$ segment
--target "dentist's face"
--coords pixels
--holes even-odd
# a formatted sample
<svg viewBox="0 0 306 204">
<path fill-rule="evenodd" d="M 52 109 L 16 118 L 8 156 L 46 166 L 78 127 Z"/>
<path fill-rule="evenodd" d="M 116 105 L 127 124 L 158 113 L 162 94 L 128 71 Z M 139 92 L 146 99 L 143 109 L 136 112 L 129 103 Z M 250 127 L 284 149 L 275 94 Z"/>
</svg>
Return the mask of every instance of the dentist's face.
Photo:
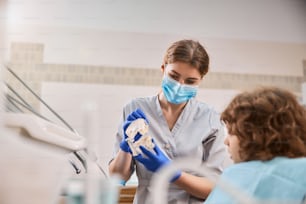
<svg viewBox="0 0 306 204">
<path fill-rule="evenodd" d="M 176 62 L 172 64 L 167 64 L 166 66 L 162 66 L 162 72 L 163 72 L 169 76 L 172 79 L 182 84 L 194 86 L 198 86 L 200 83 L 202 79 L 199 71 L 197 68 L 190 65 L 186 63 L 182 62 Z"/>
<path fill-rule="evenodd" d="M 238 163 L 242 161 L 239 154 L 239 146 L 240 148 L 239 143 L 240 143 L 238 137 L 235 135 L 230 135 L 227 131 L 227 135 L 224 142 L 226 146 L 227 145 L 228 146 L 228 150 L 232 160 L 235 162 L 233 163 Z"/>
</svg>

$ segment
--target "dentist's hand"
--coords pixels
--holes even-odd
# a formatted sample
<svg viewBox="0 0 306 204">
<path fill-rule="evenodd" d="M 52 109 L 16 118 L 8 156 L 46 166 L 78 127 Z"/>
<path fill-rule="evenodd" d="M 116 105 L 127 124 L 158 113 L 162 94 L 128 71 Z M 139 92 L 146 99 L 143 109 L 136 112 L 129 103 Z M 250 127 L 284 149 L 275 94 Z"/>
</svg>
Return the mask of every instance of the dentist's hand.
<svg viewBox="0 0 306 204">
<path fill-rule="evenodd" d="M 151 171 L 152 172 L 156 172 L 161 168 L 171 163 L 171 161 L 160 149 L 157 144 L 153 141 L 154 145 L 155 143 L 154 152 L 152 152 L 146 149 L 145 147 L 141 146 L 140 147 L 144 155 L 144 157 L 141 153 L 136 156 L 134 158 L 145 166 L 147 170 Z M 177 180 L 181 175 L 181 171 L 177 171 L 170 181 L 173 182 Z"/>
<path fill-rule="evenodd" d="M 126 133 L 127 128 L 129 127 L 131 123 L 140 118 L 143 118 L 148 124 L 148 121 L 145 115 L 142 111 L 141 109 L 136 109 L 136 110 L 129 114 L 126 120 L 123 125 L 123 132 L 124 136 L 120 144 L 120 146 L 121 150 L 128 153 L 132 153 L 132 152 L 126 140 L 128 137 L 128 135 Z M 139 140 L 142 135 L 138 132 L 135 136 L 134 139 L 135 141 Z"/>
</svg>

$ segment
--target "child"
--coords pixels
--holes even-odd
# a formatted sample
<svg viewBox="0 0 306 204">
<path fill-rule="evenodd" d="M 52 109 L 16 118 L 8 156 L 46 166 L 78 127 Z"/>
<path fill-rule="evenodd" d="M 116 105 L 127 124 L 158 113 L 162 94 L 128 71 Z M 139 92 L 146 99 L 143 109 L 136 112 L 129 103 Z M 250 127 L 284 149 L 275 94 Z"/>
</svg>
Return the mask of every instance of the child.
<svg viewBox="0 0 306 204">
<path fill-rule="evenodd" d="M 225 170 L 221 176 L 219 182 L 207 199 L 205 204 L 220 204 L 224 203 L 228 204 L 239 203 L 300 203 L 305 202 L 306 188 L 306 112 L 303 106 L 299 104 L 294 95 L 288 91 L 278 88 L 267 87 L 257 89 L 251 92 L 244 92 L 236 96 L 230 103 L 220 116 L 225 123 L 229 132 L 224 142 L 228 146 L 228 150 L 235 164 Z"/>
</svg>

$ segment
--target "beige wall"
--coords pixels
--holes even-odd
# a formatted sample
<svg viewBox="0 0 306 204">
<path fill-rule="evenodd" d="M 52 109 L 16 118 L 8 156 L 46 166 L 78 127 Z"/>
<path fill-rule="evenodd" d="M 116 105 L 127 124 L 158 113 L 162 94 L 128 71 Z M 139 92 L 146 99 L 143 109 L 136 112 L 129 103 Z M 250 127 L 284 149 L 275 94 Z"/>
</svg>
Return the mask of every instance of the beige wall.
<svg viewBox="0 0 306 204">
<path fill-rule="evenodd" d="M 306 43 L 267 41 L 235 39 L 217 38 L 211 38 L 199 36 L 190 36 L 182 34 L 168 34 L 125 32 L 101 30 L 96 29 L 50 26 L 29 26 L 19 25 L 15 27 L 10 25 L 10 33 L 15 34 L 10 36 L 9 42 L 41 42 L 44 46 L 44 63 L 53 64 L 76 64 L 114 67 L 147 68 L 158 69 L 161 65 L 163 54 L 170 43 L 176 40 L 184 38 L 192 38 L 200 41 L 206 48 L 211 57 L 211 72 L 217 72 L 240 73 L 269 75 L 290 76 L 303 76 L 302 61 L 306 59 Z M 10 47 L 11 43 L 6 46 Z"/>
<path fill-rule="evenodd" d="M 150 86 L 160 86 L 161 74 L 159 67 L 134 67 L 118 66 L 70 64 L 50 63 L 45 63 L 45 45 L 37 43 L 24 43 L 16 42 L 11 45 L 10 59 L 8 65 L 35 91 L 39 94 L 42 82 L 64 82 L 125 85 Z M 269 42 L 258 47 L 268 47 L 266 54 L 262 53 L 263 48 L 256 50 L 257 54 L 264 56 L 268 59 L 268 52 L 274 53 L 280 50 L 280 54 L 271 61 L 265 61 L 271 64 L 271 68 L 275 69 L 274 73 L 270 74 L 267 67 L 264 69 L 259 66 L 261 70 L 255 68 L 256 66 L 248 61 L 257 61 L 256 54 L 248 52 L 257 46 L 255 42 L 246 42 L 244 46 L 232 45 L 232 49 L 237 53 L 236 61 L 241 63 L 241 68 L 234 66 L 231 72 L 227 71 L 216 71 L 216 65 L 212 66 L 211 70 L 204 79 L 200 87 L 202 88 L 217 89 L 242 90 L 260 85 L 273 85 L 283 87 L 299 94 L 301 93 L 301 84 L 305 81 L 304 70 L 305 69 L 302 58 L 302 46 L 283 44 L 279 44 L 273 48 Z M 29 92 L 23 89 L 22 85 L 13 78 L 11 74 L 5 72 L 5 79 L 23 95 L 33 106 L 38 107 L 37 101 L 30 96 Z M 293 49 L 288 51 L 298 52 L 300 57 L 282 56 L 287 52 L 288 46 Z M 290 72 L 292 69 L 297 71 L 290 75 L 285 73 Z M 284 63 L 282 63 L 287 61 L 289 68 L 285 69 Z M 242 67 L 249 67 L 249 68 L 242 69 Z M 238 47 L 242 47 L 239 51 Z M 293 65 L 291 69 L 290 63 Z M 237 69 L 234 73 L 233 69 Z"/>
</svg>

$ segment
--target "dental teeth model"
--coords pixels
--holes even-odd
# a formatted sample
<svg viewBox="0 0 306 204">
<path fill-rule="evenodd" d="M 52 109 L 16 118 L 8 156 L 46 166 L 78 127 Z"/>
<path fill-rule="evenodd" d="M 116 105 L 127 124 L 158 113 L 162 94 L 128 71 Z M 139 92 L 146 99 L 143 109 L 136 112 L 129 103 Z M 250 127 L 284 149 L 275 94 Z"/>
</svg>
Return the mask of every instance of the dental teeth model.
<svg viewBox="0 0 306 204">
<path fill-rule="evenodd" d="M 148 135 L 148 131 L 149 127 L 147 123 L 144 119 L 140 118 L 131 123 L 125 132 L 128 137 L 126 140 L 129 145 L 129 146 L 131 149 L 133 156 L 135 156 L 142 153 L 141 148 L 140 150 L 139 146 L 142 146 L 149 150 L 153 150 L 154 146 L 154 144 L 152 141 L 152 137 Z M 138 133 L 142 135 L 137 141 L 135 141 L 135 137 L 137 134 Z"/>
</svg>

